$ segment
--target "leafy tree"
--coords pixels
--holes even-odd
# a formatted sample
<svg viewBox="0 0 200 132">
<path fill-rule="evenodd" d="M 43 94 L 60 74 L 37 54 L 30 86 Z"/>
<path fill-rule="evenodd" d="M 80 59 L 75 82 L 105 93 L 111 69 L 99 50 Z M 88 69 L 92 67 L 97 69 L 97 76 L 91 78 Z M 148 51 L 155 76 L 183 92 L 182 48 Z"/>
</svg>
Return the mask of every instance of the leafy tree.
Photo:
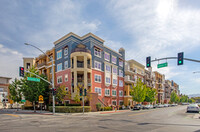
<svg viewBox="0 0 200 132">
<path fill-rule="evenodd" d="M 175 92 L 173 91 L 171 94 L 170 102 L 173 103 L 177 103 L 179 100 L 179 98 Z"/>
<path fill-rule="evenodd" d="M 142 79 L 137 80 L 136 86 L 135 87 L 132 83 L 132 88 L 130 90 L 130 94 L 132 97 L 134 101 L 139 102 L 143 102 L 145 100 L 146 94 L 146 89 L 147 91 L 146 85 L 143 84 L 141 80 Z"/>
<path fill-rule="evenodd" d="M 64 85 L 62 85 L 58 87 L 56 91 L 56 98 L 57 98 L 59 102 L 63 102 L 64 100 L 65 95 L 66 97 L 67 92 Z"/>
<path fill-rule="evenodd" d="M 17 102 L 17 107 L 18 105 L 18 104 L 21 100 L 22 98 L 22 94 L 20 89 L 19 88 L 20 81 L 16 79 L 13 81 L 12 82 L 9 86 L 9 94 L 10 92 L 9 97 L 10 99 L 14 101 L 12 102 Z M 18 106 L 17 109 L 18 111 Z"/>
<path fill-rule="evenodd" d="M 143 101 L 150 102 L 151 103 L 155 101 L 157 99 L 155 97 L 157 93 L 156 90 L 157 89 L 152 89 L 149 87 L 146 88 L 146 93 L 145 100 Z"/>
<path fill-rule="evenodd" d="M 38 100 L 39 99 L 39 95 L 43 95 L 44 100 L 47 101 L 48 101 L 49 95 L 49 90 L 50 92 L 48 85 L 49 87 L 49 84 L 41 79 L 40 78 L 40 82 L 29 81 L 25 78 L 30 77 L 36 77 L 35 75 L 28 73 L 26 73 L 24 78 L 20 80 L 21 85 L 21 89 L 24 96 L 26 100 L 31 101 L 29 102 L 33 102 L 34 108 L 34 112 L 36 111 L 35 108 L 35 104 Z M 33 73 L 34 73 L 47 80 L 47 77 L 46 76 L 42 74 L 43 75 L 39 75 L 38 71 L 33 67 L 32 68 L 28 70 Z"/>
<path fill-rule="evenodd" d="M 187 95 L 183 95 L 182 97 L 181 95 L 180 102 L 185 103 L 183 102 L 188 102 L 188 96 Z"/>
<path fill-rule="evenodd" d="M 192 99 L 187 100 L 190 102 L 188 103 L 195 103 L 195 101 L 196 100 Z"/>
</svg>

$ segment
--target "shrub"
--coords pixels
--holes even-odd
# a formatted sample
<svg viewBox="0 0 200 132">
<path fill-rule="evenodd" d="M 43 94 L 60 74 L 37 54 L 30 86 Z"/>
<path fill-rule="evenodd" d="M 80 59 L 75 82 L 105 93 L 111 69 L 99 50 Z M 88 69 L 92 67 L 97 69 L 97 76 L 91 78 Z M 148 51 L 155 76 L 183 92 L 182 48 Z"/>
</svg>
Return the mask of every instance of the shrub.
<svg viewBox="0 0 200 132">
<path fill-rule="evenodd" d="M 104 107 L 104 111 L 108 111 L 112 110 L 112 107 Z M 103 111 L 103 107 L 102 106 L 101 111 Z"/>
<path fill-rule="evenodd" d="M 99 103 L 96 104 L 97 111 L 100 111 L 101 107 L 101 104 Z"/>
<path fill-rule="evenodd" d="M 78 113 L 83 112 L 83 107 L 81 106 L 55 106 L 55 112 L 60 113 Z M 84 111 L 86 112 L 90 112 L 90 106 L 84 106 Z M 52 111 L 52 106 L 49 106 L 49 111 L 51 111 L 52 113 L 53 109 Z"/>
<path fill-rule="evenodd" d="M 55 106 L 81 106 L 81 104 L 55 104 Z M 49 104 L 49 106 L 52 106 L 52 104 Z"/>
<path fill-rule="evenodd" d="M 32 106 L 26 106 L 22 105 L 21 108 L 23 110 L 34 110 L 34 107 Z"/>
</svg>

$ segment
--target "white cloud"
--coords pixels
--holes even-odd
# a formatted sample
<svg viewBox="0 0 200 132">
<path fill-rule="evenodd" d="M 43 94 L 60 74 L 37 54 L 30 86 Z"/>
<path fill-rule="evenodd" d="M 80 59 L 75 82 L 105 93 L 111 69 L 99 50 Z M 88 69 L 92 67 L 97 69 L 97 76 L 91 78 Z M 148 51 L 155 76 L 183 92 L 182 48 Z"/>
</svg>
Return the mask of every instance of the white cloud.
<svg viewBox="0 0 200 132">
<path fill-rule="evenodd" d="M 15 78 L 13 77 L 18 77 L 18 73 L 19 73 L 18 69 L 20 69 L 17 67 L 22 66 L 22 57 L 23 55 L 17 51 L 11 49 L 3 46 L 3 45 L 0 44 L 0 61 L 2 62 L 0 66 L 0 76 L 10 77 Z"/>
<path fill-rule="evenodd" d="M 111 1 L 109 8 L 112 7 L 111 12 L 115 15 L 119 25 L 134 38 L 137 38 L 128 46 L 131 47 L 126 49 L 129 54 L 130 55 L 126 58 L 134 58 L 138 60 L 142 60 L 148 55 L 155 57 L 159 57 L 174 56 L 174 53 L 187 50 L 187 51 L 191 51 L 199 46 L 200 40 L 199 36 L 200 32 L 200 23 L 199 25 L 200 17 L 200 10 L 195 9 L 191 10 L 184 8 L 178 8 L 178 0 L 162 0 L 146 1 L 142 0 L 133 2 L 132 0 L 127 0 L 123 1 Z M 134 52 L 136 54 L 130 54 Z"/>
</svg>

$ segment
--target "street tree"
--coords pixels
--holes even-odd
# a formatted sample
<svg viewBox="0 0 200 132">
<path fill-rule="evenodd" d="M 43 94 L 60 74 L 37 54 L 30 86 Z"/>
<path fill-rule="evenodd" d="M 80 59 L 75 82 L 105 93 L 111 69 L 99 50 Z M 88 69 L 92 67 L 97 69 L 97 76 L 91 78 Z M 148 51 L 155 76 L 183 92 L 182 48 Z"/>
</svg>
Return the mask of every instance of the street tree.
<svg viewBox="0 0 200 132">
<path fill-rule="evenodd" d="M 14 103 L 17 102 L 17 112 L 18 110 L 18 105 L 22 98 L 22 94 L 20 88 L 19 90 L 20 81 L 16 79 L 13 81 L 12 82 L 9 86 L 8 89 L 9 87 L 9 99 L 13 100 Z"/>
<path fill-rule="evenodd" d="M 155 89 L 148 87 L 146 89 L 146 93 L 145 100 L 144 101 L 152 103 L 153 102 L 156 100 L 156 96 L 157 92 L 156 89 Z"/>
<path fill-rule="evenodd" d="M 56 90 L 56 97 L 58 101 L 59 102 L 63 102 L 64 100 L 65 95 L 66 97 L 67 92 L 64 85 L 60 85 Z"/>
<path fill-rule="evenodd" d="M 179 98 L 175 92 L 174 91 L 171 93 L 170 102 L 173 103 L 177 103 L 179 100 Z"/>
<path fill-rule="evenodd" d="M 130 95 L 131 95 L 133 100 L 140 103 L 144 101 L 145 100 L 146 92 L 146 88 L 147 90 L 146 85 L 143 84 L 141 80 L 142 79 L 138 79 L 136 83 L 136 85 L 135 87 L 132 83 L 132 86 L 130 90 Z"/>
<path fill-rule="evenodd" d="M 186 95 L 182 95 L 180 99 L 181 104 L 182 103 L 190 101 L 188 99 L 190 98 Z"/>
<path fill-rule="evenodd" d="M 40 79 L 40 82 L 29 81 L 28 82 L 27 77 L 36 77 L 35 75 L 28 73 L 26 73 L 24 78 L 20 80 L 21 85 L 21 89 L 24 96 L 26 100 L 27 100 L 33 103 L 34 108 L 34 112 L 36 112 L 35 105 L 36 102 L 38 101 L 39 95 L 43 95 L 44 101 L 47 101 L 48 100 L 50 91 L 48 86 L 50 85 L 46 82 Z M 33 68 L 29 69 L 29 72 L 31 72 L 38 75 L 43 78 L 47 80 L 47 77 L 43 74 L 39 75 L 39 74 L 36 68 L 32 67 Z"/>
</svg>

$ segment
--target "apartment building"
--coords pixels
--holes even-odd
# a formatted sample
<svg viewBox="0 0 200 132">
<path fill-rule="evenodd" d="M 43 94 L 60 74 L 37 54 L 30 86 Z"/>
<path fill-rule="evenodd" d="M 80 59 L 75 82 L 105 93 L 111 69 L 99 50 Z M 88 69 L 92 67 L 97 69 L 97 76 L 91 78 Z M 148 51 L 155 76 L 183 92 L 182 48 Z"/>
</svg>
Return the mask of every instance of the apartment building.
<svg viewBox="0 0 200 132">
<path fill-rule="evenodd" d="M 137 80 L 140 79 L 141 79 L 143 83 L 144 82 L 144 78 L 145 66 L 134 60 L 128 60 L 130 61 L 126 61 L 125 66 L 125 80 L 124 97 L 124 105 L 127 106 L 132 106 L 136 104 L 137 103 L 132 100 L 132 96 L 130 94 L 130 90 L 132 86 L 132 85 L 136 85 Z"/>
<path fill-rule="evenodd" d="M 170 80 L 165 80 L 165 82 L 164 87 L 165 85 L 164 93 L 165 95 L 164 96 L 165 98 L 164 103 L 168 103 L 167 104 L 170 102 L 171 92 L 172 87 L 171 84 L 172 84 Z"/>
<path fill-rule="evenodd" d="M 12 78 L 7 77 L 0 77 L 0 103 L 2 103 L 4 101 L 8 101 L 9 89 L 8 90 L 9 82 L 11 79 Z"/>
<path fill-rule="evenodd" d="M 160 73 L 156 71 L 154 71 L 155 75 L 156 82 L 155 86 L 157 90 L 158 95 L 157 96 L 157 102 L 160 103 L 164 103 L 164 91 L 165 85 L 164 87 L 165 81 L 165 75 Z"/>
<path fill-rule="evenodd" d="M 119 53 L 113 50 L 104 45 L 104 40 L 93 34 L 89 33 L 81 37 L 71 32 L 63 37 L 54 42 L 55 46 L 55 50 L 56 80 L 56 86 L 64 85 L 67 91 L 71 92 L 71 99 L 66 95 L 65 101 L 68 103 L 73 103 L 73 101 L 78 92 L 80 88 L 87 89 L 87 93 L 91 94 L 93 99 L 86 102 L 88 104 L 93 105 L 97 103 L 94 98 L 98 98 L 98 102 L 99 102 L 105 106 L 109 106 L 113 105 L 118 106 L 123 104 L 124 96 L 124 80 L 125 50 L 122 48 L 119 49 Z"/>
<path fill-rule="evenodd" d="M 145 69 L 144 83 L 145 85 L 146 83 L 146 86 L 151 88 L 155 88 L 155 75 L 152 71 L 152 68 L 148 68 L 147 70 Z"/>
</svg>

